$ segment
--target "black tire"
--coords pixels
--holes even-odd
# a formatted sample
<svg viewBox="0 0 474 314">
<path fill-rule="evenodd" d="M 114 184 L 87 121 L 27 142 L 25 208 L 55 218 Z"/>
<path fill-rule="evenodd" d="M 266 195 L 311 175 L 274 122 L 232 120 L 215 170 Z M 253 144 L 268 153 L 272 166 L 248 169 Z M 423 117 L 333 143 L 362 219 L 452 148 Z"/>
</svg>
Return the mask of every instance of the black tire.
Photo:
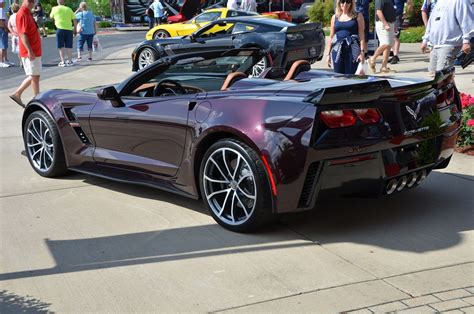
<svg viewBox="0 0 474 314">
<path fill-rule="evenodd" d="M 250 232 L 273 221 L 275 217 L 272 208 L 272 194 L 268 177 L 263 163 L 256 152 L 243 142 L 233 139 L 223 139 L 212 145 L 205 154 L 200 165 L 199 182 L 202 197 L 205 205 L 218 224 L 231 231 L 238 232 Z M 225 180 L 228 182 L 211 182 L 210 178 L 216 181 Z M 217 167 L 215 162 L 221 162 L 222 167 Z M 226 202 L 231 193 L 230 203 Z M 241 218 L 231 222 L 241 214 Z M 226 157 L 227 165 L 222 162 Z M 254 199 L 248 198 L 247 194 L 254 197 Z M 243 160 L 237 161 L 239 155 Z M 224 192 L 216 194 L 215 190 Z M 213 194 L 220 195 L 209 198 Z M 227 168 L 222 172 L 220 168 Z"/>
<path fill-rule="evenodd" d="M 160 29 L 156 31 L 155 32 L 153 35 L 153 39 L 171 38 L 169 37 L 171 37 L 169 32 L 165 30 L 161 29 Z"/>
<path fill-rule="evenodd" d="M 65 175 L 68 171 L 65 159 L 64 152 L 57 127 L 55 123 L 45 111 L 35 111 L 30 114 L 26 120 L 23 131 L 23 138 L 26 155 L 33 169 L 40 175 L 44 177 L 55 177 Z M 38 132 L 31 134 L 30 127 L 36 127 L 36 129 L 41 129 Z M 40 159 L 44 157 L 44 167 L 41 167 L 42 163 Z M 29 146 L 28 144 L 36 143 L 34 142 L 40 143 L 34 146 Z M 39 146 L 43 147 L 43 151 L 37 151 Z M 45 126 L 49 132 L 43 131 Z M 40 160 L 36 160 L 38 153 Z M 44 148 L 46 144 L 48 148 Z M 36 155 L 34 154 L 36 150 Z"/>
</svg>

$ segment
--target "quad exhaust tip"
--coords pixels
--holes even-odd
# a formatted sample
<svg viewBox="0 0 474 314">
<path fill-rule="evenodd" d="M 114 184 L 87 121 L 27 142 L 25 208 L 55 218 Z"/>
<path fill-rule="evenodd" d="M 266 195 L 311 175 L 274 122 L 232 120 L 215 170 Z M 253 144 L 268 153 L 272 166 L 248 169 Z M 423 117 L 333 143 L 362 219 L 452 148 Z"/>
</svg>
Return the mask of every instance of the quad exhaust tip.
<svg viewBox="0 0 474 314">
<path fill-rule="evenodd" d="M 403 175 L 402 177 L 396 178 L 392 178 L 386 185 L 385 191 L 387 195 L 390 195 L 397 191 L 399 192 L 406 188 L 412 188 L 413 186 L 418 185 L 426 178 L 428 170 L 424 169 L 418 172 L 413 172 L 407 175 Z"/>
</svg>

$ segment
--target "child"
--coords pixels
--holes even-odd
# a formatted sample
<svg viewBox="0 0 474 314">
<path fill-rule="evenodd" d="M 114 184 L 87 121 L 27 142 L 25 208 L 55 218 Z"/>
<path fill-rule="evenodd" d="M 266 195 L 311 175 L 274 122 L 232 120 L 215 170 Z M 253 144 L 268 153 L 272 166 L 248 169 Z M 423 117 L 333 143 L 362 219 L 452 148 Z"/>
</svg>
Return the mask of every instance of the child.
<svg viewBox="0 0 474 314">
<path fill-rule="evenodd" d="M 20 7 L 19 4 L 15 3 L 11 6 L 11 9 L 13 13 L 9 18 L 8 23 L 8 28 L 11 34 L 12 47 L 12 51 L 13 53 L 17 53 L 19 55 L 19 38 L 16 25 L 16 19 L 17 11 L 18 13 Z M 22 67 L 22 63 L 20 61 L 20 67 Z M 21 60 L 21 57 L 19 56 L 19 60 Z"/>
</svg>

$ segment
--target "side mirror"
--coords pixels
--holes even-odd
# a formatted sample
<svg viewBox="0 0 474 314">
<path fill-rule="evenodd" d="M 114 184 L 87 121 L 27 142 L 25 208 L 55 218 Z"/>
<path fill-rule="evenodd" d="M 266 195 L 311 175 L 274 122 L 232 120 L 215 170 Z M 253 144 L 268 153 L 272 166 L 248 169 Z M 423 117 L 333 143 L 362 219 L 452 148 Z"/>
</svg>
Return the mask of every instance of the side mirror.
<svg viewBox="0 0 474 314">
<path fill-rule="evenodd" d="M 190 41 L 194 43 L 195 41 L 196 43 L 196 36 L 193 34 L 192 33 L 189 37 Z"/>
<path fill-rule="evenodd" d="M 117 107 L 123 107 L 124 105 L 120 98 L 119 94 L 114 86 L 109 86 L 99 90 L 97 93 L 98 98 L 102 100 L 107 100 L 111 101 L 112 106 Z"/>
</svg>

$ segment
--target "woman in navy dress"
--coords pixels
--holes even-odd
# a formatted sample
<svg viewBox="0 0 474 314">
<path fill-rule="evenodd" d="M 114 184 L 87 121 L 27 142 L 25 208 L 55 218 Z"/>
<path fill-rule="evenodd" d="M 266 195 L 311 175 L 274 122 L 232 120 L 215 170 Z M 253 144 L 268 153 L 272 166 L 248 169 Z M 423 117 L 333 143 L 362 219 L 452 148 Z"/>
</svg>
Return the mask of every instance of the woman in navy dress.
<svg viewBox="0 0 474 314">
<path fill-rule="evenodd" d="M 328 65 L 333 67 L 335 72 L 345 74 L 355 74 L 358 66 L 359 62 L 365 63 L 365 51 L 360 47 L 364 47 L 365 40 L 364 25 L 365 27 L 363 15 L 357 12 L 356 14 L 354 0 L 337 0 L 336 5 L 336 11 L 331 20 L 331 29 L 330 33 L 331 47 L 328 59 Z"/>
</svg>

